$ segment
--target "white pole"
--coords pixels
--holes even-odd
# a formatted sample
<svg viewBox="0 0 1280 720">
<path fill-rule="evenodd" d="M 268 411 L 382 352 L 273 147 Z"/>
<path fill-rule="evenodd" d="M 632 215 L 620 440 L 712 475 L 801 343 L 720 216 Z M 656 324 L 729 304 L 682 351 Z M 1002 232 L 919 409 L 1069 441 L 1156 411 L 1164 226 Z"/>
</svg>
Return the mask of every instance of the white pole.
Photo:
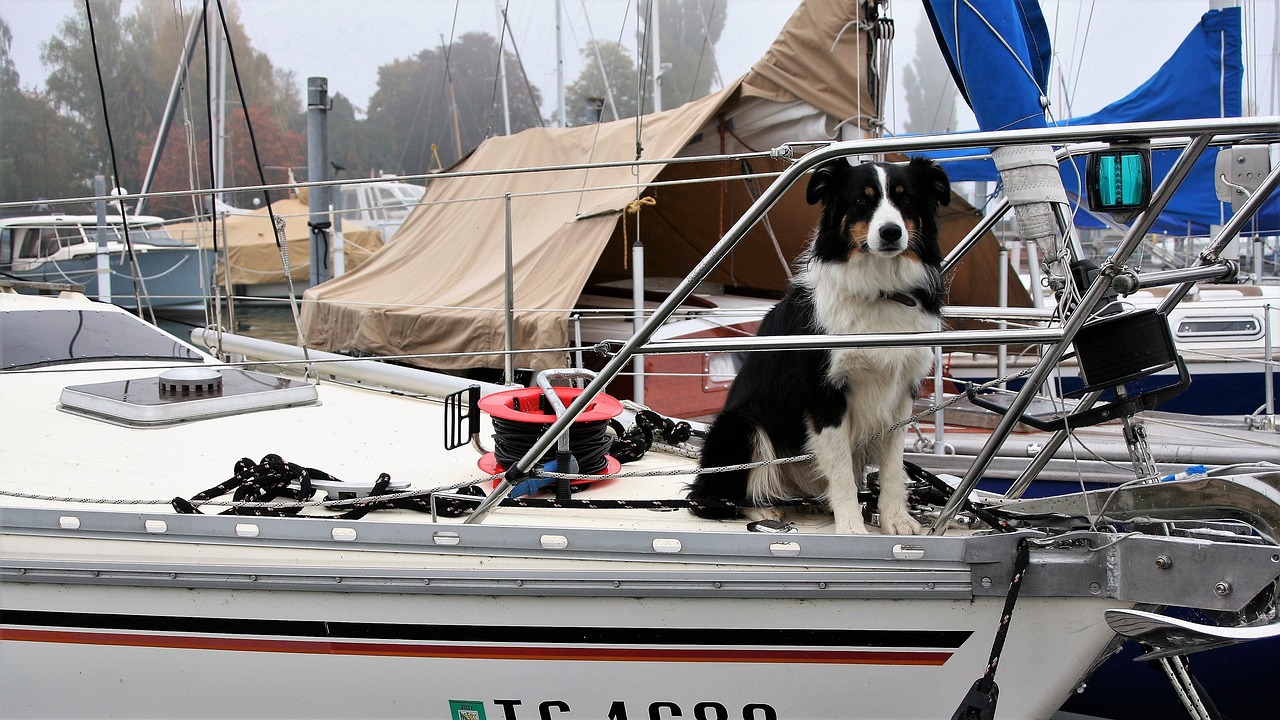
<svg viewBox="0 0 1280 720">
<path fill-rule="evenodd" d="M 658 112 L 662 110 L 661 86 L 661 79 L 662 71 L 661 67 L 660 50 L 659 16 L 660 0 L 651 0 L 651 17 L 652 27 L 648 28 L 652 45 L 652 58 L 651 65 L 652 81 L 653 111 Z"/>
<path fill-rule="evenodd" d="M 438 397 L 464 389 L 471 385 L 480 385 L 483 395 L 505 390 L 506 386 L 453 376 L 411 367 L 392 365 L 379 360 L 359 360 L 343 355 L 235 334 L 222 332 L 212 328 L 195 328 L 190 333 L 191 342 L 227 354 L 241 354 L 258 360 L 301 361 L 323 363 L 321 378 L 342 378 Z"/>
<path fill-rule="evenodd" d="M 507 36 L 506 31 L 506 21 L 503 15 L 500 0 L 495 0 L 495 10 L 497 14 L 499 25 L 499 41 L 498 45 L 499 57 L 499 81 L 501 88 L 503 107 L 505 135 L 511 135 L 511 126 L 508 97 L 507 78 L 505 63 L 504 41 Z"/>
<path fill-rule="evenodd" d="M 941 345 L 934 348 L 935 371 L 934 376 L 934 405 L 940 408 L 935 412 L 934 423 L 934 454 L 945 454 L 946 443 L 945 438 L 945 424 L 944 413 L 941 408 L 944 398 L 943 357 Z"/>
<path fill-rule="evenodd" d="M 96 249 L 97 294 L 99 301 L 107 303 L 112 302 L 110 268 L 110 259 L 107 246 L 108 239 L 106 233 L 106 203 L 105 199 L 100 199 L 95 203 L 97 212 Z M 104 197 L 106 192 L 104 175 L 96 175 L 94 179 L 94 193 L 100 198 Z"/>
<path fill-rule="evenodd" d="M 333 218 L 333 231 L 332 260 L 333 277 L 339 277 L 345 274 L 345 240 L 341 226 L 341 214 L 334 214 L 334 207 L 330 203 L 329 208 L 330 217 Z"/>
<path fill-rule="evenodd" d="M 225 185 L 225 161 L 227 136 L 226 131 L 226 67 L 225 45 L 219 34 L 215 34 L 215 61 L 218 74 L 217 83 L 217 109 L 216 114 L 217 138 L 215 147 L 216 171 L 215 182 L 218 191 L 215 195 L 215 202 L 225 202 L 224 194 L 220 191 Z M 219 22 L 219 33 L 226 31 Z"/>
<path fill-rule="evenodd" d="M 1001 239 L 998 254 L 998 291 L 999 295 L 998 302 L 998 308 L 1008 308 L 1007 296 L 1009 284 L 1009 253 L 1005 242 Z M 999 344 L 997 354 L 997 378 L 1003 378 L 1007 372 L 1008 353 L 1006 344 Z M 998 321 L 997 327 L 1002 330 L 1007 329 L 1008 325 L 1002 314 L 1002 319 Z M 1004 388 L 1005 384 L 1001 383 L 1000 387 Z"/>
<path fill-rule="evenodd" d="M 1275 392 L 1273 356 L 1274 340 L 1272 321 L 1272 312 L 1275 308 L 1269 303 L 1264 306 L 1264 385 L 1265 395 L 1264 412 L 1274 425 L 1275 408 L 1274 397 Z"/>
<path fill-rule="evenodd" d="M 637 220 L 636 239 L 632 248 L 633 272 L 633 296 L 634 318 L 633 336 L 644 324 L 645 297 L 644 278 L 644 249 L 639 234 L 639 212 L 635 214 Z M 633 364 L 634 369 L 633 400 L 640 405 L 645 405 L 644 389 L 645 377 L 644 355 L 636 354 Z"/>
<path fill-rule="evenodd" d="M 1038 249 L 1038 245 L 1032 242 L 1026 242 L 1027 257 L 1029 277 L 1029 292 L 1031 296 L 1033 307 L 1038 308 L 1044 308 L 1044 301 L 1041 282 L 1042 278 Z"/>
<path fill-rule="evenodd" d="M 511 197 L 511 193 L 505 193 L 505 299 L 506 305 L 505 322 L 506 338 L 505 345 L 504 382 L 508 384 L 515 384 L 514 352 L 515 340 L 514 305 L 514 268 L 513 231 Z"/>
<path fill-rule="evenodd" d="M 580 370 L 584 368 L 582 346 L 581 317 L 581 313 L 574 313 L 571 317 L 571 322 L 574 329 L 574 341 L 576 349 L 574 354 L 575 360 L 574 367 Z"/>
<path fill-rule="evenodd" d="M 212 167 L 214 190 L 220 187 L 220 177 L 217 160 L 220 155 L 218 147 L 219 136 L 218 125 L 218 115 L 215 108 L 219 105 L 218 90 L 218 85 L 216 81 L 217 63 L 217 26 L 211 21 L 209 28 L 209 36 L 206 49 L 206 62 L 208 70 L 207 89 L 209 107 L 210 121 L 210 149 L 213 159 Z M 209 210 L 212 217 L 217 211 L 217 202 L 221 197 L 215 192 L 209 196 Z"/>
</svg>

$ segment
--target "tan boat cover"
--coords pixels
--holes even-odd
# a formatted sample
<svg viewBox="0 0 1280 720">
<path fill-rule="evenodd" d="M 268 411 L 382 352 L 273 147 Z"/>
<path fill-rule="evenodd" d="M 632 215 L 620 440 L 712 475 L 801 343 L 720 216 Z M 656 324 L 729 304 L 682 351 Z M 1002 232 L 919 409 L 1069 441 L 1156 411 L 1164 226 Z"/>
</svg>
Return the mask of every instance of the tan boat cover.
<svg viewBox="0 0 1280 720">
<path fill-rule="evenodd" d="M 284 262 L 276 245 L 268 212 L 263 208 L 248 214 L 229 215 L 217 226 L 217 240 L 220 250 L 225 246 L 227 263 L 218 263 L 217 282 L 221 285 L 225 282 L 224 273 L 229 265 L 230 282 L 235 285 L 253 285 L 285 282 Z M 309 258 L 310 248 L 309 209 L 304 187 L 301 198 L 286 198 L 272 203 L 272 210 L 284 223 L 292 279 L 296 282 L 307 282 L 310 273 Z M 345 269 L 349 271 L 362 264 L 384 244 L 381 232 L 350 220 L 343 220 Z M 212 248 L 214 239 L 213 226 L 207 222 L 188 222 L 167 225 L 166 229 L 176 237 L 197 240 L 202 247 Z"/>
<path fill-rule="evenodd" d="M 354 272 L 306 291 L 302 314 L 304 338 L 310 347 L 384 355 L 417 355 L 408 361 L 436 369 L 501 368 L 505 338 L 506 196 L 510 194 L 516 349 L 558 348 L 562 350 L 517 355 L 517 366 L 537 369 L 565 366 L 569 316 L 587 284 L 632 278 L 628 247 L 638 236 L 644 244 L 645 278 L 686 276 L 771 179 L 740 176 L 782 170 L 783 163 L 765 158 L 739 161 L 663 162 L 632 167 L 527 171 L 541 167 L 636 160 L 638 131 L 642 159 L 669 159 L 696 145 L 698 154 L 769 149 L 779 131 L 808 133 L 785 139 L 830 141 L 838 124 L 871 106 L 857 69 L 865 66 L 867 37 L 844 25 L 856 15 L 856 0 L 804 0 L 768 52 L 747 75 L 717 93 L 669 110 L 633 119 L 575 128 L 541 128 L 487 140 L 451 171 L 477 175 L 432 179 L 422 203 L 410 214 L 391 243 Z M 707 280 L 755 292 L 782 293 L 789 279 L 788 267 L 805 244 L 818 213 L 804 202 L 804 187 L 794 186 Z M 953 206 L 946 233 L 952 245 L 978 218 L 972 210 Z M 996 305 L 994 279 L 952 285 L 978 291 L 969 304 Z M 733 182 L 667 183 L 728 176 Z"/>
<path fill-rule="evenodd" d="M 742 80 L 744 94 L 786 103 L 799 100 L 840 121 L 856 119 L 860 128 L 869 129 L 868 121 L 877 115 L 875 104 L 863 75 L 871 45 L 866 34 L 850 24 L 858 15 L 857 2 L 853 0 L 805 0 L 798 7 L 767 51 Z"/>
</svg>

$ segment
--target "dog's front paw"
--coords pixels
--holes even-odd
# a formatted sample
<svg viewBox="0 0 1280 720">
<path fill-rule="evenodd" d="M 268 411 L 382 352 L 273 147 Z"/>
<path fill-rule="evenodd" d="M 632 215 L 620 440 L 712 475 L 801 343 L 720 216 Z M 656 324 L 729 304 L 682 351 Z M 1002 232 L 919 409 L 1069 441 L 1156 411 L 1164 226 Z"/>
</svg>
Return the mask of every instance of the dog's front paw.
<svg viewBox="0 0 1280 720">
<path fill-rule="evenodd" d="M 906 510 L 892 513 L 881 513 L 880 524 L 881 533 L 887 535 L 917 535 L 921 533 L 923 527 Z"/>
<path fill-rule="evenodd" d="M 863 535 L 868 534 L 868 530 L 861 519 L 860 514 L 851 514 L 845 515 L 837 513 L 835 519 L 834 533 L 839 534 L 858 534 Z"/>
</svg>

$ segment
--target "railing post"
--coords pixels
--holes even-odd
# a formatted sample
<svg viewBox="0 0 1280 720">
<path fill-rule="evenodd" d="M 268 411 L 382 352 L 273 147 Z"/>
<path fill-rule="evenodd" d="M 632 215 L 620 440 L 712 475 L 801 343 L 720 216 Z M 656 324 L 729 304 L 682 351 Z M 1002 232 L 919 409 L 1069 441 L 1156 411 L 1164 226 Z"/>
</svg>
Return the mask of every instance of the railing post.
<svg viewBox="0 0 1280 720">
<path fill-rule="evenodd" d="M 505 340 L 504 381 L 508 384 L 515 384 L 514 354 L 515 338 L 514 303 L 514 281 L 513 277 L 514 269 L 513 231 L 512 214 L 512 194 L 508 191 L 505 195 Z"/>
<path fill-rule="evenodd" d="M 1273 362 L 1274 358 L 1273 345 L 1272 311 L 1277 309 L 1268 303 L 1264 305 L 1264 380 L 1265 400 L 1264 407 L 1268 421 L 1274 427 L 1275 406 L 1274 397 L 1275 390 L 1274 379 L 1274 367 Z"/>
</svg>

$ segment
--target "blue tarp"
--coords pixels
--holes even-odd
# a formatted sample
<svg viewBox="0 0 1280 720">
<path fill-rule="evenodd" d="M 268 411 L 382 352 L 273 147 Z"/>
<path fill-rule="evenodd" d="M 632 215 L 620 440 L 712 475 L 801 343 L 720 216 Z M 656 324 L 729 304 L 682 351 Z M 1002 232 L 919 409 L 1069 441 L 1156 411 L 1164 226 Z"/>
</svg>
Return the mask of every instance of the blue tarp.
<svg viewBox="0 0 1280 720">
<path fill-rule="evenodd" d="M 948 0 L 930 0 L 925 5 L 952 71 L 983 130 L 1045 126 L 1043 115 L 1035 115 L 1047 78 L 1048 39 L 1040 9 L 1031 0 L 1001 0 L 982 4 L 983 18 L 969 4 Z M 1208 11 L 1175 52 L 1152 77 L 1128 95 L 1093 114 L 1058 122 L 1061 126 L 1241 116 L 1242 109 L 1241 8 Z M 1208 151 L 1200 159 L 1153 227 L 1153 232 L 1202 235 L 1231 215 L 1230 205 L 1218 202 L 1214 186 L 1215 151 Z M 998 174 L 990 159 L 945 162 L 951 180 L 998 181 Z M 1247 231 L 1280 233 L 1280 198 L 1272 198 Z M 1083 160 L 1062 165 L 1062 180 L 1069 195 L 1082 198 Z M 1177 151 L 1153 152 L 1153 166 L 1156 182 L 1165 176 L 1178 155 Z M 1076 224 L 1086 227 L 1102 227 L 1096 219 L 1083 212 L 1077 214 Z M 937 160 L 972 155 L 973 151 L 928 153 Z M 1005 41 L 995 39 L 993 29 L 1000 30 Z M 974 68 L 967 84 L 965 66 Z"/>
</svg>

